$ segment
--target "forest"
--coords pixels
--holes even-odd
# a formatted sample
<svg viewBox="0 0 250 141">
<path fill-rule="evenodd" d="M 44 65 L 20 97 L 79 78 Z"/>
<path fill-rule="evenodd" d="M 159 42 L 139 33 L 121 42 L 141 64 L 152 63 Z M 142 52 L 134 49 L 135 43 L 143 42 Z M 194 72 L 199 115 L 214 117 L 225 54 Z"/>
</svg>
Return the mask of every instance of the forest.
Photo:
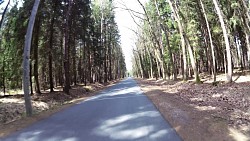
<svg viewBox="0 0 250 141">
<path fill-rule="evenodd" d="M 85 111 L 74 109 L 75 117 L 79 119 L 67 119 L 68 115 L 60 118 L 77 123 L 82 123 L 87 130 L 89 124 L 109 123 L 100 127 L 102 134 L 121 128 L 121 133 L 130 133 L 134 135 L 135 130 L 141 133 L 148 133 L 140 130 L 146 127 L 156 130 L 157 123 L 150 125 L 141 119 L 146 118 L 151 122 L 162 116 L 180 136 L 183 140 L 192 141 L 228 140 L 237 141 L 250 141 L 250 46 L 250 0 L 244 0 L 117 0 L 0 0 L 1 9 L 0 32 L 0 137 L 7 135 L 18 130 L 12 127 L 26 127 L 26 123 L 31 124 L 40 119 L 46 118 L 63 109 L 74 105 L 81 106 Z M 132 21 L 136 26 L 128 25 L 127 29 L 133 32 L 133 37 L 134 44 L 131 56 L 132 70 L 127 70 L 123 45 L 121 41 L 122 37 L 116 15 L 117 9 L 123 10 L 129 13 Z M 139 6 L 141 10 L 126 6 L 131 2 Z M 127 129 L 127 122 L 132 122 L 135 129 Z M 151 134 L 164 135 L 166 130 L 161 130 Z M 84 102 L 90 102 L 94 106 L 84 107 Z M 92 122 L 79 118 L 78 114 L 86 118 Z M 146 125 L 142 127 L 136 126 L 142 123 Z M 93 113 L 99 116 L 94 118 Z"/>
<path fill-rule="evenodd" d="M 136 47 L 133 52 L 133 71 L 135 76 L 143 78 L 159 78 L 176 80 L 178 75 L 182 75 L 182 80 L 186 81 L 190 78 L 194 77 L 197 83 L 201 83 L 200 73 L 206 72 L 213 77 L 213 82 L 216 83 L 216 73 L 226 73 L 226 82 L 231 83 L 234 69 L 241 71 L 245 71 L 249 70 L 250 58 L 250 51 L 249 34 L 250 30 L 249 25 L 249 1 L 243 0 L 232 0 L 228 1 L 222 0 L 185 0 L 181 1 L 167 0 L 150 0 L 145 6 L 138 0 L 144 10 L 144 13 L 134 13 L 131 11 L 132 16 L 141 18 L 141 23 L 139 23 L 138 29 L 134 31 L 137 37 Z"/>
<path fill-rule="evenodd" d="M 250 26 L 250 0 L 149 0 L 144 6 L 141 0 L 137 0 L 144 12 L 136 12 L 130 9 L 130 14 L 134 18 L 134 22 L 138 25 L 136 30 L 131 29 L 136 36 L 135 47 L 133 51 L 133 73 L 141 87 L 144 92 L 156 106 L 182 137 L 184 140 L 197 141 L 225 140 L 242 141 L 248 141 L 250 138 L 250 116 L 249 112 L 250 104 L 250 72 L 250 44 L 249 40 Z M 136 18 L 141 18 L 140 22 L 135 21 Z"/>
<path fill-rule="evenodd" d="M 69 93 L 69 90 L 72 85 L 82 84 L 86 85 L 97 82 L 103 83 L 124 77 L 126 70 L 124 56 L 121 49 L 120 42 L 120 37 L 117 25 L 115 21 L 114 4 L 110 1 L 104 1 L 100 4 L 98 0 L 92 2 L 88 0 L 68 0 L 64 1 L 58 0 L 54 1 L 46 0 L 24 0 L 22 6 L 19 6 L 19 1 L 13 2 L 9 0 L 7 4 L 4 8 L 1 21 L 0 61 L 0 91 L 3 95 L 8 94 L 15 89 L 14 93 L 22 89 L 23 85 L 27 83 L 28 88 L 27 95 L 35 93 L 39 95 L 43 91 L 49 89 L 52 93 L 55 87 L 63 86 L 66 93 Z M 27 55 L 24 57 L 25 46 L 29 31 L 31 31 L 30 44 L 31 47 Z M 35 12 L 33 27 L 31 30 L 28 25 L 31 20 L 31 12 Z M 26 56 L 28 64 L 24 66 L 23 62 Z M 23 76 L 24 68 L 28 74 L 27 77 Z M 37 10 L 34 8 L 37 3 Z M 23 82 L 21 78 L 25 78 Z"/>
</svg>

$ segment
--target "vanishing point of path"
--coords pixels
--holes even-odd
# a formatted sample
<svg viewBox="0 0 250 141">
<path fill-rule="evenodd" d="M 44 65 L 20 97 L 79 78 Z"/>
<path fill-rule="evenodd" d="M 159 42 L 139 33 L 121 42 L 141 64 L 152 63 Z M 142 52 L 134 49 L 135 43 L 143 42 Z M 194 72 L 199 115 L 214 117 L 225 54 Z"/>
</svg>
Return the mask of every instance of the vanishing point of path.
<svg viewBox="0 0 250 141">
<path fill-rule="evenodd" d="M 96 95 L 80 103 L 55 114 L 48 118 L 40 121 L 3 139 L 0 139 L 2 141 L 182 141 L 175 131 L 160 114 L 149 99 L 145 96 L 136 83 L 132 78 L 128 78 L 113 86 L 112 86 Z"/>
</svg>

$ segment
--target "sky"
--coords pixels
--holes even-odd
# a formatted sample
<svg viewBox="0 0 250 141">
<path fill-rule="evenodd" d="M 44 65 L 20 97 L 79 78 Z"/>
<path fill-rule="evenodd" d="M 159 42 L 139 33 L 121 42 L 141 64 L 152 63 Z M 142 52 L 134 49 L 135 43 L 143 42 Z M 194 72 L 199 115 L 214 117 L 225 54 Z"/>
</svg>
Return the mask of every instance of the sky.
<svg viewBox="0 0 250 141">
<path fill-rule="evenodd" d="M 135 45 L 135 42 L 136 36 L 134 32 L 129 29 L 137 30 L 137 26 L 134 22 L 128 11 L 123 9 L 127 7 L 128 8 L 141 13 L 144 13 L 142 8 L 138 2 L 137 0 L 115 0 L 115 5 L 117 8 L 115 9 L 116 15 L 116 21 L 118 25 L 121 37 L 121 44 L 125 58 L 126 66 L 128 71 L 132 70 L 132 50 Z M 134 17 L 136 18 L 134 19 L 138 22 L 140 21 L 139 18 Z M 140 1 L 144 4 L 146 1 L 147 0 L 142 0 Z M 126 7 L 121 4 L 124 3 L 125 3 Z"/>
</svg>

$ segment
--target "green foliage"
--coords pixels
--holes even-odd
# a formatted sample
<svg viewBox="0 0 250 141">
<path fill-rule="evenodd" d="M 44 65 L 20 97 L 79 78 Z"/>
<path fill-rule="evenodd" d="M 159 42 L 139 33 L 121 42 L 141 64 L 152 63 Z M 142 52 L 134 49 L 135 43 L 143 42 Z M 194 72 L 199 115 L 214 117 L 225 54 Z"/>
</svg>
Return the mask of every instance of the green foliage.
<svg viewBox="0 0 250 141">
<path fill-rule="evenodd" d="M 89 68 L 95 73 L 103 70 L 105 59 L 118 60 L 119 63 L 106 63 L 111 66 L 112 75 L 117 75 L 117 78 L 125 74 L 126 70 L 124 57 L 120 45 L 120 37 L 117 25 L 115 21 L 115 17 L 113 1 L 103 0 L 102 8 L 100 8 L 100 4 L 98 1 L 80 0 L 74 0 L 70 17 L 69 31 L 70 56 L 69 54 L 70 66 L 70 71 L 73 81 L 73 73 L 77 71 L 77 80 L 79 83 L 83 82 L 83 77 L 87 77 L 83 72 L 89 73 L 84 69 Z M 59 0 L 52 1 L 50 0 L 42 0 L 40 4 L 33 33 L 33 38 L 30 58 L 32 70 L 35 62 L 34 53 L 33 48 L 36 46 L 35 39 L 38 35 L 38 78 L 43 89 L 47 89 L 49 85 L 49 71 L 48 63 L 49 59 L 48 54 L 52 52 L 52 74 L 54 83 L 59 84 L 57 83 L 63 84 L 63 77 L 64 73 L 63 69 L 64 59 L 65 19 L 65 15 L 67 8 L 67 1 Z M 17 8 L 17 4 L 9 8 L 9 10 L 4 20 L 4 23 L 0 33 L 1 37 L 0 48 L 0 88 L 6 87 L 6 89 L 11 89 L 22 88 L 22 70 L 21 66 L 24 42 L 27 25 L 34 0 L 24 0 L 22 7 Z M 52 45 L 51 49 L 49 48 L 51 39 L 52 37 Z M 34 80 L 33 76 L 36 74 L 32 71 L 31 76 Z M 101 23 L 103 27 L 103 31 L 101 33 Z M 53 35 L 51 36 L 51 28 L 53 31 Z M 103 13 L 103 20 L 100 15 Z M 52 20 L 54 20 L 53 26 L 52 24 Z M 109 52 L 111 56 L 107 56 Z M 118 77 L 117 73 L 121 73 Z M 86 80 L 90 82 L 92 80 Z M 119 67 L 119 72 L 117 71 Z"/>
<path fill-rule="evenodd" d="M 217 68 L 216 71 L 224 71 L 225 61 L 224 62 L 225 52 L 225 42 L 223 38 L 222 29 L 213 2 L 206 0 L 202 0 L 208 22 L 210 29 L 210 31 L 208 31 L 204 15 L 202 11 L 200 0 L 185 0 L 179 1 L 169 0 L 170 1 L 163 0 L 149 0 L 145 7 L 151 22 L 151 25 L 146 21 L 141 22 L 141 29 L 138 35 L 138 41 L 140 44 L 137 43 L 134 55 L 134 59 L 138 59 L 138 54 L 140 54 L 143 59 L 145 71 L 149 71 L 154 67 L 158 65 L 158 68 L 154 68 L 154 74 L 159 74 L 158 77 L 162 77 L 163 73 L 160 64 L 161 62 L 156 54 L 158 52 L 163 48 L 164 56 L 164 62 L 168 65 L 165 67 L 171 70 L 169 49 L 167 47 L 167 36 L 169 41 L 170 47 L 172 54 L 175 58 L 177 68 L 183 70 L 183 54 L 181 46 L 182 45 L 180 33 L 174 14 L 174 13 L 178 13 L 182 25 L 183 31 L 188 41 L 185 41 L 186 52 L 187 50 L 187 42 L 189 42 L 194 55 L 197 67 L 200 72 L 207 71 L 211 74 L 212 66 L 212 57 L 210 40 L 208 34 L 210 32 L 212 36 L 213 44 L 215 48 L 215 55 Z M 244 7 L 244 3 L 240 1 L 234 0 L 229 1 L 221 0 L 219 4 L 228 32 L 230 35 L 230 39 L 231 51 L 233 55 L 233 62 L 235 66 L 240 64 L 243 61 L 242 65 L 247 67 L 247 53 L 249 49 L 245 48 L 248 46 L 245 39 L 246 35 L 244 34 L 249 34 L 247 24 L 249 27 L 249 9 L 245 9 L 248 5 Z M 138 61 L 134 60 L 133 64 L 135 71 L 136 75 L 140 76 L 141 69 L 138 65 Z M 153 36 L 152 31 L 156 34 L 157 41 L 160 43 L 161 49 L 157 48 L 157 43 Z M 172 11 L 168 1 L 172 2 L 172 3 L 176 11 Z M 149 64 L 148 59 L 152 53 L 152 58 L 153 64 Z M 167 31 L 167 33 L 162 32 L 161 24 Z M 191 65 L 189 56 L 187 59 L 189 68 Z M 149 52 L 144 52 L 145 48 L 148 48 Z M 157 10 L 159 10 L 160 15 L 158 15 Z M 237 50 L 237 45 L 241 47 Z M 176 69 L 180 75 L 182 73 Z M 198 78 L 196 81 L 201 82 Z M 240 43 L 236 42 L 237 39 Z"/>
</svg>

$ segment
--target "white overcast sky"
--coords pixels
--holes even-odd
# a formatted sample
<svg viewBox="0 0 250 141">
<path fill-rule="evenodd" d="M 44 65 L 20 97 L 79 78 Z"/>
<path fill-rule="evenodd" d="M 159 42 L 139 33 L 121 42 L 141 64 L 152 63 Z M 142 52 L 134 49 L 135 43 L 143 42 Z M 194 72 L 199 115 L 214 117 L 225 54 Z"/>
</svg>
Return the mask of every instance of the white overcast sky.
<svg viewBox="0 0 250 141">
<path fill-rule="evenodd" d="M 116 21 L 118 25 L 121 37 L 121 43 L 123 51 L 123 52 L 125 56 L 126 65 L 128 70 L 132 70 L 132 64 L 131 60 L 132 56 L 132 51 L 134 44 L 135 46 L 135 41 L 136 37 L 134 32 L 129 29 L 133 29 L 135 30 L 137 29 L 137 25 L 135 24 L 128 11 L 121 8 L 126 8 L 128 8 L 141 13 L 144 13 L 143 10 L 137 0 L 114 0 L 116 9 L 115 8 L 116 16 Z M 3 9 L 2 8 L 7 4 L 7 0 L 5 0 L 5 1 L 0 7 L 2 12 Z M 144 4 L 148 0 L 139 0 Z M 138 21 L 136 22 L 139 22 L 139 18 L 134 17 L 136 18 L 134 19 Z M 127 7 L 124 6 L 123 4 L 127 5 L 125 6 Z M 13 2 L 13 0 L 10 1 Z M 13 5 L 13 3 L 10 4 Z"/>
<path fill-rule="evenodd" d="M 131 62 L 132 54 L 132 50 L 135 44 L 135 41 L 136 37 L 134 32 L 129 29 L 133 29 L 135 30 L 137 29 L 137 25 L 135 24 L 128 11 L 118 7 L 120 7 L 126 8 L 120 3 L 125 3 L 125 4 L 127 7 L 128 8 L 141 13 L 144 13 L 143 10 L 137 0 L 115 0 L 115 6 L 117 7 L 115 11 L 116 13 L 116 21 L 118 25 L 121 37 L 121 43 L 124 55 L 125 55 L 125 59 L 128 72 L 130 70 L 132 70 L 132 60 Z M 148 0 L 139 0 L 144 4 Z M 139 22 L 139 18 L 134 17 L 136 18 L 135 19 Z"/>
</svg>

